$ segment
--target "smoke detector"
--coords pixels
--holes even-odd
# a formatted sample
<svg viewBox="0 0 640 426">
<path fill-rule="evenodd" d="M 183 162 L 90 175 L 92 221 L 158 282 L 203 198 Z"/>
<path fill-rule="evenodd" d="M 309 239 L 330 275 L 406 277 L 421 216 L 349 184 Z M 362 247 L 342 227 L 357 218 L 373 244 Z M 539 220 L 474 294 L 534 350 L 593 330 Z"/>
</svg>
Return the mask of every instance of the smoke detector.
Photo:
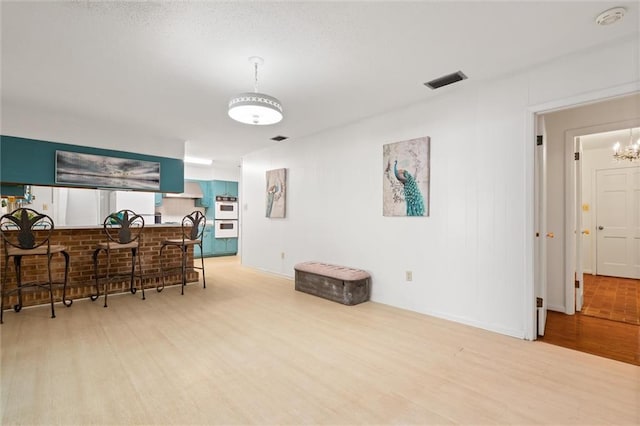
<svg viewBox="0 0 640 426">
<path fill-rule="evenodd" d="M 598 25 L 605 26 L 610 25 L 622 19 L 626 13 L 626 9 L 622 7 L 617 7 L 610 9 L 606 10 L 596 17 L 595 21 Z"/>
</svg>

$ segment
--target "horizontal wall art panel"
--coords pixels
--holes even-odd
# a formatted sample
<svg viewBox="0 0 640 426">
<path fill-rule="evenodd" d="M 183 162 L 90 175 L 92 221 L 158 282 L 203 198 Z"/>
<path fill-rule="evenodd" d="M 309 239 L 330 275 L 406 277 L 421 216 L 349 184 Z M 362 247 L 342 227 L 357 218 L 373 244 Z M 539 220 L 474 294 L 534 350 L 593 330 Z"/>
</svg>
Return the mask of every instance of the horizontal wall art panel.
<svg viewBox="0 0 640 426">
<path fill-rule="evenodd" d="M 56 165 L 55 180 L 57 184 L 65 184 L 82 186 L 148 190 L 160 190 L 160 163 L 140 160 L 63 151 L 56 151 Z"/>
</svg>

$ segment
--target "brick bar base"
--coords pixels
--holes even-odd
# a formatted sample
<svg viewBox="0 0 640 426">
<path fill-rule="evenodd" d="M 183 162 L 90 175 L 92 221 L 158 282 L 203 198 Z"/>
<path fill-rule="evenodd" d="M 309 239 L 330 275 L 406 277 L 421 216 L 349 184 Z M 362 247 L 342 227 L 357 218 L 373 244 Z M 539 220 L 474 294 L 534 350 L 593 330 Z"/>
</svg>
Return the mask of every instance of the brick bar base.
<svg viewBox="0 0 640 426">
<path fill-rule="evenodd" d="M 69 275 L 66 295 L 67 299 L 84 298 L 96 293 L 94 271 L 92 255 L 98 242 L 108 241 L 102 228 L 56 229 L 52 232 L 51 243 L 65 245 L 70 256 Z M 144 288 L 152 288 L 161 283 L 159 251 L 162 241 L 171 238 L 181 238 L 182 230 L 180 226 L 157 226 L 149 225 L 144 228 L 140 249 Z M 109 284 L 109 294 L 129 291 L 131 264 L 131 250 L 117 250 L 112 252 L 110 274 L 120 276 Z M 47 281 L 46 256 L 24 256 L 22 260 L 23 283 L 35 281 Z M 170 247 L 165 249 L 164 258 L 165 268 L 170 268 L 166 276 L 166 285 L 181 284 L 181 254 L 179 248 Z M 48 291 L 38 288 L 30 288 L 23 292 L 23 307 L 49 303 Z M 9 259 L 8 275 L 4 278 L 4 245 L 0 243 L 0 272 L 8 290 L 17 288 L 13 258 Z M 53 281 L 62 283 L 64 276 L 64 257 L 60 254 L 53 256 L 51 265 Z M 103 250 L 99 256 L 98 274 L 104 276 L 106 269 L 106 255 Z M 13 294 L 4 300 L 5 309 L 10 309 L 17 301 L 17 293 Z M 199 273 L 193 270 L 187 270 L 187 282 L 199 281 Z M 62 298 L 62 285 L 56 285 L 54 289 L 54 299 L 59 302 Z M 193 265 L 193 245 L 188 249 L 187 268 Z M 135 286 L 141 291 L 140 280 L 136 275 Z M 102 294 L 102 281 L 100 281 Z"/>
</svg>

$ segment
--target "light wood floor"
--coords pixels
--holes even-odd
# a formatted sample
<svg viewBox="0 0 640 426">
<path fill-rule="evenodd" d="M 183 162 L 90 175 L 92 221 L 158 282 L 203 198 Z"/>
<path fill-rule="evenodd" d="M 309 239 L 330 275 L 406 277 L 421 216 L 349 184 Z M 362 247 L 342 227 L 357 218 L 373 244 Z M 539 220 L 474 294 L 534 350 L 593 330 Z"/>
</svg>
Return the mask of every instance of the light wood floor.
<svg viewBox="0 0 640 426">
<path fill-rule="evenodd" d="M 168 288 L 160 295 L 149 290 L 146 302 L 131 294 L 111 298 L 106 310 L 100 302 L 76 301 L 70 309 L 59 306 L 57 319 L 49 319 L 46 307 L 25 309 L 18 314 L 8 311 L 0 328 L 2 347 L 1 424 L 257 424 L 261 425 L 342 424 L 640 424 L 640 368 L 635 366 L 539 342 L 528 342 L 371 302 L 349 307 L 293 291 L 293 281 L 244 268 L 233 258 L 207 259 L 207 290 L 191 284 L 180 297 L 179 288 Z"/>
</svg>

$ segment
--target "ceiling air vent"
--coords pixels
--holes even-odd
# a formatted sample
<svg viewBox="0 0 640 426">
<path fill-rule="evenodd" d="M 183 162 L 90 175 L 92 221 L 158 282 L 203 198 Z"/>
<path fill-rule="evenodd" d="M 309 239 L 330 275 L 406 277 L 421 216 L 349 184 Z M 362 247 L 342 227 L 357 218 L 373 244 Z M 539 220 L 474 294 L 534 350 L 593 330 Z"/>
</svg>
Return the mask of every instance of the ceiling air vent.
<svg viewBox="0 0 640 426">
<path fill-rule="evenodd" d="M 432 89 L 436 89 L 444 86 L 463 80 L 468 78 L 462 71 L 457 71 L 457 72 L 437 78 L 428 82 L 424 83 L 424 85 Z"/>
<path fill-rule="evenodd" d="M 271 140 L 276 141 L 281 141 L 287 139 L 288 139 L 288 137 L 280 135 L 278 136 L 274 136 L 276 137 L 271 138 Z"/>
</svg>

